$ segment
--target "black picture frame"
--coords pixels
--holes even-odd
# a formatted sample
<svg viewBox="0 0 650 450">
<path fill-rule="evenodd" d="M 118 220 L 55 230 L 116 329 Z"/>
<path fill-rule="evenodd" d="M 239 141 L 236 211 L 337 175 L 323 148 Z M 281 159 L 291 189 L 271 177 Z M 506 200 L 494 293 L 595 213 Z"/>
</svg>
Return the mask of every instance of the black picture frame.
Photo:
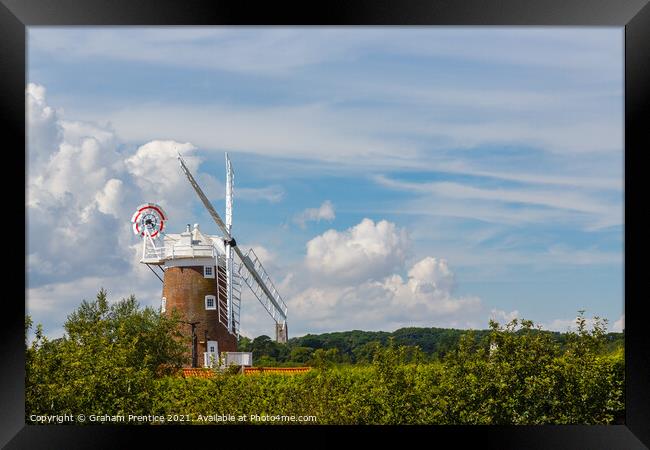
<svg viewBox="0 0 650 450">
<path fill-rule="evenodd" d="M 594 426 L 505 426 L 464 427 L 458 426 L 397 428 L 399 437 L 404 431 L 426 433 L 428 443 L 450 438 L 455 446 L 475 442 L 483 448 L 640 449 L 650 447 L 650 340 L 646 324 L 642 251 L 644 233 L 634 217 L 643 207 L 639 200 L 643 153 L 650 150 L 650 135 L 643 120 L 650 107 L 650 6 L 647 0 L 446 0 L 355 0 L 292 4 L 263 3 L 253 6 L 246 2 L 196 0 L 189 2 L 162 0 L 0 0 L 0 114 L 5 134 L 13 144 L 3 151 L 4 192 L 14 203 L 11 210 L 4 212 L 7 217 L 26 217 L 24 198 L 17 194 L 16 178 L 10 175 L 22 173 L 27 158 L 18 149 L 25 148 L 26 27 L 40 25 L 495 25 L 617 26 L 625 28 L 625 290 L 626 417 L 624 425 Z M 19 300 L 26 291 L 17 286 L 18 295 L 9 295 L 6 289 L 2 307 L 0 383 L 0 444 L 12 448 L 120 448 L 135 445 L 133 434 L 145 434 L 146 444 L 178 437 L 180 432 L 195 445 L 200 438 L 215 443 L 214 427 L 67 426 L 63 425 L 40 426 L 26 425 L 24 418 L 24 303 Z M 232 433 L 219 433 L 219 441 L 247 442 L 252 435 L 263 437 L 271 446 L 278 432 L 286 432 L 289 427 L 247 427 Z M 358 427 L 362 434 L 381 438 L 396 428 Z M 16 286 L 20 276 L 5 273 L 3 287 Z M 21 240 L 11 237 L 13 227 L 8 223 L 5 232 L 20 253 Z M 334 440 L 341 427 L 326 427 L 326 433 Z M 300 427 L 309 431 L 323 431 L 323 427 Z M 10 268 L 20 266 L 10 259 Z"/>
</svg>

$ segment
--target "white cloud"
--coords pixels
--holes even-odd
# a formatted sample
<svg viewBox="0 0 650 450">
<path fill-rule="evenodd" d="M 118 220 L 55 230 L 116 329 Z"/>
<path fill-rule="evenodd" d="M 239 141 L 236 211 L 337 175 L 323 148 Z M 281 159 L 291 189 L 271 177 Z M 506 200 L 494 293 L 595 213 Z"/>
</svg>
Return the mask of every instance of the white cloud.
<svg viewBox="0 0 650 450">
<path fill-rule="evenodd" d="M 233 195 L 240 199 L 255 201 L 264 200 L 272 203 L 276 203 L 280 201 L 284 198 L 285 192 L 281 186 L 274 185 L 260 188 L 233 188 Z"/>
<path fill-rule="evenodd" d="M 103 125 L 87 122 L 63 120 L 61 117 L 60 122 L 63 131 L 64 141 L 73 145 L 79 145 L 89 138 L 98 142 L 104 147 L 117 146 L 117 139 L 114 131 L 109 124 Z M 110 162 L 115 163 L 115 161 Z"/>
<path fill-rule="evenodd" d="M 169 140 L 164 141 L 154 140 L 139 147 L 134 154 L 125 160 L 126 167 L 143 196 L 156 203 L 164 201 L 173 205 L 181 205 L 189 203 L 189 199 L 194 199 L 196 195 L 189 184 L 177 161 L 177 152 L 181 153 L 190 171 L 195 174 L 201 161 L 192 154 L 197 149 L 190 143 L 180 143 Z M 183 211 L 187 214 L 188 209 L 183 207 Z"/>
<path fill-rule="evenodd" d="M 27 306 L 35 321 L 45 322 L 49 329 L 58 328 L 66 316 L 84 297 L 92 299 L 101 285 L 120 290 L 119 295 L 127 296 L 132 292 L 144 295 L 143 302 L 157 302 L 160 292 L 159 281 L 139 263 L 140 244 L 131 231 L 129 220 L 134 208 L 145 201 L 160 203 L 171 216 L 170 221 L 182 223 L 193 214 L 191 207 L 198 201 L 176 160 L 177 152 L 181 152 L 188 166 L 210 195 L 223 197 L 222 183 L 208 174 L 199 172 L 200 161 L 192 144 L 166 140 L 152 140 L 132 150 L 119 149 L 120 142 L 111 126 L 81 121 L 67 121 L 47 104 L 44 87 L 30 83 L 25 94 L 29 109 L 30 132 L 35 136 L 29 143 L 30 162 L 27 185 L 28 243 L 27 273 L 29 282 Z M 253 198 L 277 201 L 280 194 L 273 187 L 258 189 L 242 188 L 241 198 Z M 268 263 L 272 264 L 271 254 L 260 248 Z"/>
<path fill-rule="evenodd" d="M 366 217 L 358 224 L 342 232 L 331 229 L 307 242 L 306 264 L 310 271 L 319 276 L 323 275 L 329 278 L 361 280 L 374 277 L 375 278 L 388 274 L 393 269 L 402 265 L 407 255 L 409 240 L 405 230 L 397 228 L 396 224 L 383 220 L 376 223 Z"/>
<path fill-rule="evenodd" d="M 120 218 L 119 212 L 124 199 L 123 183 L 120 179 L 112 178 L 107 181 L 103 189 L 96 194 L 95 199 L 99 210 L 103 213 L 112 215 L 117 218 Z"/>
<path fill-rule="evenodd" d="M 455 297 L 453 293 L 454 277 L 445 261 L 431 257 L 426 257 L 413 265 L 408 272 L 408 279 L 404 280 L 400 275 L 393 274 L 379 280 L 370 280 L 357 284 L 353 282 L 317 287 L 309 287 L 290 297 L 288 303 L 292 320 L 299 322 L 303 329 L 312 332 L 319 332 L 348 329 L 383 330 L 391 330 L 408 326 L 455 326 L 472 327 L 478 324 L 485 326 L 481 313 L 482 307 L 480 299 L 472 296 Z"/>
<path fill-rule="evenodd" d="M 565 160 L 572 155 L 594 154 L 618 159 L 623 147 L 623 133 L 620 119 L 622 112 L 605 109 L 596 117 L 587 117 L 578 111 L 573 114 L 576 118 L 559 121 L 551 115 L 558 108 L 551 108 L 545 113 L 533 109 L 527 110 L 527 120 L 498 115 L 470 120 L 452 119 L 440 112 L 436 115 L 422 114 L 419 109 L 403 103 L 376 106 L 370 115 L 366 107 L 340 108 L 337 103 L 321 100 L 288 105 L 270 105 L 242 106 L 223 104 L 200 105 L 185 103 L 147 103 L 89 113 L 109 117 L 124 139 L 135 141 L 149 140 L 152 134 L 159 136 L 174 136 L 191 141 L 202 148 L 217 151 L 227 150 L 318 161 L 338 162 L 363 166 L 369 164 L 393 168 L 421 167 L 423 156 L 440 155 L 450 149 L 470 149 L 482 146 L 517 146 L 540 149 Z M 570 109 L 572 105 L 564 105 L 561 110 Z M 441 106 L 432 104 L 427 110 Z M 183 122 L 178 121 L 179 116 L 185 117 Z"/>
<path fill-rule="evenodd" d="M 131 105 L 127 108 L 100 111 L 101 117 L 108 117 L 125 140 L 140 142 L 151 139 L 151 136 L 175 136 L 179 139 L 191 141 L 202 149 L 217 151 L 247 152 L 267 156 L 278 156 L 360 164 L 367 162 L 370 155 L 381 160 L 392 161 L 416 158 L 415 146 L 403 142 L 399 143 L 391 142 L 381 135 L 386 130 L 396 126 L 394 117 L 378 117 L 367 118 L 365 111 L 343 112 L 325 103 L 313 103 L 293 105 L 245 106 L 219 104 L 201 105 L 172 103 L 168 102 L 163 105 L 158 103 Z M 177 117 L 184 117 L 182 122 Z"/>
<path fill-rule="evenodd" d="M 542 328 L 546 330 L 550 330 L 562 332 L 577 331 L 578 327 L 577 322 L 579 318 L 577 317 L 573 319 L 555 319 L 547 323 L 541 323 Z M 613 326 L 608 322 L 607 325 L 607 331 L 619 331 L 623 328 L 619 328 L 622 324 L 622 315 L 619 320 L 615 322 Z M 585 317 L 585 324 L 587 329 L 592 330 L 595 323 L 594 317 Z"/>
<path fill-rule="evenodd" d="M 58 113 L 45 102 L 46 90 L 44 86 L 32 83 L 29 83 L 26 90 L 27 132 L 27 140 L 29 147 L 29 166 L 30 170 L 39 170 L 42 165 L 46 163 L 52 153 L 57 149 L 58 145 L 62 139 L 63 131 L 59 121 Z"/>
<path fill-rule="evenodd" d="M 496 309 L 492 309 L 490 313 L 490 319 L 491 319 L 497 322 L 502 326 L 520 317 L 519 311 L 515 310 L 508 312 L 502 310 Z"/>
<path fill-rule="evenodd" d="M 265 265 L 268 259 L 273 270 L 272 276 L 289 309 L 288 323 L 291 335 L 345 330 L 349 329 L 390 330 L 408 326 L 453 326 L 463 328 L 487 327 L 488 318 L 480 299 L 473 295 L 454 295 L 456 282 L 454 274 L 445 259 L 428 256 L 417 261 L 409 267 L 405 267 L 405 256 L 408 240 L 404 231 L 384 220 L 376 223 L 369 219 L 364 219 L 358 224 L 344 231 L 331 230 L 311 240 L 304 260 L 284 267 L 276 266 L 273 254 L 267 254 L 265 247 L 253 246 Z M 245 289 L 242 313 L 242 333 L 253 336 L 263 334 L 272 335 L 272 321 Z M 404 271 L 408 274 L 405 280 L 399 273 Z"/>
<path fill-rule="evenodd" d="M 562 191 L 564 195 L 558 196 L 559 190 L 521 189 L 486 189 L 453 182 L 416 183 L 393 180 L 380 175 L 374 178 L 379 184 L 392 188 L 422 193 L 432 193 L 456 200 L 473 199 L 488 201 L 494 201 L 506 203 L 517 203 L 571 210 L 579 212 L 598 214 L 605 214 L 611 209 L 610 205 L 595 200 L 587 196 L 578 193 Z"/>
<path fill-rule="evenodd" d="M 110 276 L 123 271 L 123 265 L 128 253 L 121 244 L 118 207 L 124 195 L 122 184 L 118 181 L 120 156 L 115 150 L 115 141 L 108 129 L 92 134 L 100 128 L 89 123 L 83 126 L 77 123 L 71 126 L 57 115 L 53 115 L 58 133 L 50 134 L 49 141 L 41 141 L 39 145 L 48 150 L 48 157 L 29 165 L 27 186 L 28 226 L 28 247 L 29 261 L 35 263 L 28 267 L 30 285 L 35 286 L 56 280 L 65 281 L 95 273 Z M 29 85 L 26 92 L 27 99 L 36 96 L 42 111 L 51 110 L 45 100 L 45 89 L 39 86 Z M 32 144 L 30 140 L 28 153 L 32 154 Z"/>
<path fill-rule="evenodd" d="M 420 57 L 441 57 L 467 61 L 504 64 L 514 67 L 528 66 L 540 70 L 547 68 L 559 68 L 576 76 L 589 72 L 598 72 L 603 79 L 610 79 L 620 75 L 612 62 L 622 53 L 623 37 L 620 30 L 548 29 L 519 29 L 505 28 L 482 30 L 474 28 L 402 29 L 347 29 L 324 27 L 309 30 L 293 27 L 242 29 L 222 29 L 213 27 L 191 28 L 157 28 L 123 29 L 118 33 L 113 29 L 78 30 L 74 29 L 58 30 L 45 28 L 30 30 L 30 46 L 37 51 L 57 52 L 67 60 L 93 58 L 144 62 L 168 66 L 188 67 L 273 76 L 288 75 L 304 67 L 326 62 L 355 62 L 364 54 L 378 51 Z"/>
<path fill-rule="evenodd" d="M 447 261 L 443 260 L 438 260 L 432 257 L 426 257 L 414 265 L 408 272 L 410 288 L 413 292 L 424 293 L 436 291 L 445 292 L 451 292 L 454 285 L 454 278 L 452 272 L 448 269 Z"/>
<path fill-rule="evenodd" d="M 477 168 L 461 161 L 441 163 L 437 169 L 444 172 L 491 178 L 509 181 L 514 181 L 529 184 L 536 184 L 556 186 L 565 186 L 579 188 L 588 188 L 600 190 L 608 190 L 623 191 L 624 180 L 620 177 L 613 178 L 610 174 L 604 174 L 601 176 L 588 176 L 578 173 L 561 175 L 555 174 L 541 174 L 521 172 L 509 172 Z"/>
<path fill-rule="evenodd" d="M 576 189 L 569 191 L 565 188 L 555 187 L 543 188 L 519 187 L 490 189 L 454 182 L 410 182 L 392 179 L 382 175 L 373 176 L 374 181 L 385 187 L 417 194 L 419 198 L 403 203 L 401 212 L 405 212 L 470 218 L 490 222 L 511 224 L 531 222 L 564 223 L 580 223 L 587 232 L 623 224 L 623 212 L 620 198 L 609 200 L 594 192 Z M 517 204 L 518 208 L 512 208 L 511 204 Z M 435 204 L 436 208 L 431 208 L 430 204 Z"/>
<path fill-rule="evenodd" d="M 297 223 L 301 228 L 305 228 L 307 222 L 312 221 L 320 222 L 322 220 L 331 221 L 335 219 L 335 213 L 333 204 L 329 200 L 325 200 L 319 208 L 308 208 L 300 213 L 295 215 L 293 219 L 294 223 Z"/>
<path fill-rule="evenodd" d="M 406 311 L 410 311 L 414 320 L 421 314 L 425 316 L 432 315 L 446 315 L 462 311 L 469 312 L 480 307 L 480 301 L 477 297 L 456 298 L 452 297 L 454 285 L 454 277 L 445 260 L 430 257 L 426 257 L 412 266 L 408 273 L 408 280 L 404 282 L 399 275 L 392 275 L 384 280 L 382 287 L 393 294 L 393 302 Z"/>
<path fill-rule="evenodd" d="M 275 203 L 279 202 L 284 198 L 285 192 L 281 186 L 275 185 L 257 188 L 243 187 L 238 187 L 235 181 L 233 188 L 233 201 L 238 202 L 239 200 L 252 201 L 266 201 L 270 203 Z M 206 195 L 211 201 L 225 199 L 225 184 L 218 179 L 206 173 L 201 173 L 195 175 L 202 189 Z"/>
<path fill-rule="evenodd" d="M 612 327 L 612 331 L 620 332 L 624 330 L 625 326 L 625 316 L 623 313 L 617 321 L 615 321 Z"/>
</svg>

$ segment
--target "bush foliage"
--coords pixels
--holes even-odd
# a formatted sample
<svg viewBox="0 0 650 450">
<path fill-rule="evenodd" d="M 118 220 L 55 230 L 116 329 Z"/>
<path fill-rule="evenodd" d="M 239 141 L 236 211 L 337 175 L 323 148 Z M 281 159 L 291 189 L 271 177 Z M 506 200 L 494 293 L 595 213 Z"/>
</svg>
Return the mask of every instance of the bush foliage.
<svg viewBox="0 0 650 450">
<path fill-rule="evenodd" d="M 398 344 L 394 335 L 383 341 L 368 341 L 356 348 L 355 364 L 335 346 L 315 349 L 306 345 L 280 346 L 264 336 L 242 343 L 258 349 L 257 358 L 271 358 L 263 350 L 287 354 L 287 362 L 310 364 L 315 368 L 307 373 L 290 375 L 260 374 L 245 376 L 229 373 L 217 373 L 211 378 L 181 378 L 176 371 L 184 363 L 183 351 L 187 344 L 180 337 L 177 318 L 166 318 L 149 308 L 140 310 L 133 296 L 109 307 L 103 290 L 94 302 L 84 302 L 65 324 L 66 334 L 62 339 L 48 340 L 38 326 L 35 338 L 27 349 L 26 414 L 127 414 L 252 415 L 313 415 L 319 424 L 608 424 L 620 419 L 624 412 L 624 360 L 622 348 L 612 350 L 608 345 L 605 321 L 595 318 L 589 330 L 582 311 L 577 321 L 577 330 L 564 334 L 562 341 L 526 320 L 514 320 L 504 326 L 490 321 L 490 329 L 479 332 L 465 332 L 454 347 L 449 347 L 442 358 L 433 358 L 418 346 Z M 26 330 L 32 325 L 28 317 Z"/>
</svg>

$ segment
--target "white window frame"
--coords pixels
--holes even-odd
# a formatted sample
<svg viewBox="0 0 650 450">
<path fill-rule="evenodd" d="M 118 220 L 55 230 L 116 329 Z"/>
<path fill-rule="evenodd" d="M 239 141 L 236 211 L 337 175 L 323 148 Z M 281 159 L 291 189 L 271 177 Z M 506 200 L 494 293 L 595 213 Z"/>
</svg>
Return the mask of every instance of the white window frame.
<svg viewBox="0 0 650 450">
<path fill-rule="evenodd" d="M 166 297 L 162 297 L 161 300 L 161 305 L 160 309 L 161 313 L 165 313 L 166 311 Z"/>
<path fill-rule="evenodd" d="M 203 268 L 203 272 L 204 278 L 215 278 L 215 273 L 214 266 L 209 265 L 204 265 Z M 211 272 L 211 274 L 208 274 L 207 271 L 209 268 Z"/>
<path fill-rule="evenodd" d="M 216 305 L 216 296 L 214 295 L 206 295 L 205 298 L 205 309 L 208 310 L 216 310 L 217 306 Z M 208 306 L 208 300 L 211 299 L 213 300 L 213 306 L 211 307 Z"/>
</svg>

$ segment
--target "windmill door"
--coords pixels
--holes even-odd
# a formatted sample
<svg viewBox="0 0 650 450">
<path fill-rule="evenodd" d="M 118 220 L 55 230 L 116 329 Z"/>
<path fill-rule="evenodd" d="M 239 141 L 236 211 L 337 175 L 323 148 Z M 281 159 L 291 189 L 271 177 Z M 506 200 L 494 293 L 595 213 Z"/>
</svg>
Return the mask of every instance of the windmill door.
<svg viewBox="0 0 650 450">
<path fill-rule="evenodd" d="M 206 347 L 207 351 L 204 354 L 204 367 L 211 367 L 218 364 L 218 350 L 217 341 L 207 341 L 207 345 Z"/>
</svg>

